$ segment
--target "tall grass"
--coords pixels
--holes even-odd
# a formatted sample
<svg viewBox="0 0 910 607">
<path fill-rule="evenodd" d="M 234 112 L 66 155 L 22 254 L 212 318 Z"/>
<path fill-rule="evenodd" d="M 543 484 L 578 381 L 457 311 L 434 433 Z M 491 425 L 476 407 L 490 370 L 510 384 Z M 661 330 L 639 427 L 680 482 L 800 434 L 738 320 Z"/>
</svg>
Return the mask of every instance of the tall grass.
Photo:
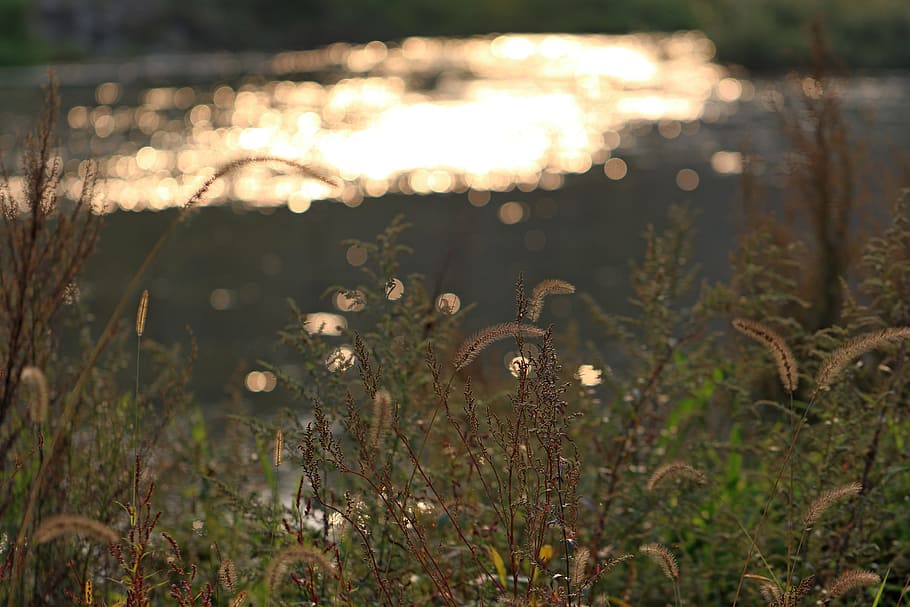
<svg viewBox="0 0 910 607">
<path fill-rule="evenodd" d="M 397 218 L 372 242 L 359 243 L 369 255 L 362 284 L 329 288 L 358 293 L 359 310 L 338 338 L 315 330 L 294 303 L 279 342 L 296 353 L 298 372 L 273 368 L 293 404 L 271 420 L 246 409 L 243 395 L 234 385 L 223 439 L 212 439 L 188 389 L 193 346 L 187 354 L 155 344 L 146 325 L 147 296 L 141 296 L 135 332 L 142 342 L 144 382 L 121 386 L 132 331 L 120 317 L 171 230 L 151 249 L 104 328 L 95 336 L 80 302 L 64 303 L 91 255 L 101 219 L 91 212 L 92 174 L 79 202 L 58 202 L 52 125 L 57 99 L 51 87 L 46 114 L 25 147 L 26 193 L 19 199 L 5 186 L 0 271 L 0 597 L 10 604 L 158 605 L 324 604 L 339 605 L 716 605 L 901 604 L 908 565 L 907 393 L 906 344 L 910 322 L 910 213 L 903 198 L 894 205 L 892 223 L 848 260 L 787 243 L 773 220 L 755 221 L 733 255 L 733 279 L 699 288 L 692 260 L 692 212 L 673 207 L 666 231 L 646 230 L 641 260 L 632 269 L 635 315 L 613 316 L 597 304 L 602 294 L 582 293 L 554 278 L 516 279 L 514 315 L 486 328 L 475 327 L 469 311 L 438 306 L 421 276 L 406 274 L 406 223 Z M 548 314 L 550 296 L 580 297 L 596 329 L 582 341 Z M 843 139 L 806 136 L 800 152 L 820 159 L 800 164 L 806 184 L 822 178 Z M 801 313 L 808 301 L 833 294 L 801 283 L 791 267 L 801 267 L 841 289 L 817 315 Z M 57 334 L 77 341 L 82 349 L 75 358 L 64 357 Z M 245 163 L 277 160 L 251 157 L 221 168 L 213 179 Z M 343 342 L 353 353 L 345 365 L 333 364 Z M 599 381 L 579 372 L 583 364 L 601 371 Z M 187 204 L 189 210 L 211 184 L 209 179 Z M 325 179 L 301 164 L 287 163 L 315 178 Z M 822 111 L 814 128 L 830 128 Z"/>
</svg>

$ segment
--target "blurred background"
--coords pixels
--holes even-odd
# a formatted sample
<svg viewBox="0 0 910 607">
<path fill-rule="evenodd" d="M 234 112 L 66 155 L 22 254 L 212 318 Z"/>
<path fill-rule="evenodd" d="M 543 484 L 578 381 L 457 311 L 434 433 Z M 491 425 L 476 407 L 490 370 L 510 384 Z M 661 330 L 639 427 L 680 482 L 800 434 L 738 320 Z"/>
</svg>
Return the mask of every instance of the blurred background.
<svg viewBox="0 0 910 607">
<path fill-rule="evenodd" d="M 628 268 L 643 253 L 641 235 L 648 223 L 662 224 L 670 204 L 687 204 L 698 211 L 696 259 L 708 279 L 723 278 L 741 212 L 737 203 L 746 152 L 769 200 L 783 200 L 790 157 L 777 110 L 789 89 L 812 96 L 816 82 L 785 75 L 810 63 L 808 24 L 817 19 L 825 26 L 857 158 L 898 181 L 910 127 L 910 4 L 902 0 L 830 1 L 754 0 L 628 0 L 624 2 L 509 0 L 212 1 L 0 0 L 0 146 L 10 167 L 17 139 L 34 119 L 49 64 L 54 64 L 63 103 L 60 116 L 64 192 L 77 197 L 88 158 L 97 159 L 105 180 L 97 207 L 107 214 L 100 249 L 78 291 L 102 323 L 149 248 L 182 204 L 217 167 L 239 158 L 265 154 L 304 162 L 338 179 L 333 189 L 280 166 L 251 165 L 216 183 L 198 212 L 174 237 L 144 282 L 152 293 L 147 335 L 161 342 L 185 341 L 189 325 L 201 344 L 195 386 L 202 403 L 216 404 L 228 384 L 241 387 L 266 408 L 288 404 L 258 360 L 269 359 L 293 374 L 294 356 L 274 349 L 275 334 L 288 320 L 287 297 L 318 319 L 356 329 L 367 312 L 330 289 L 333 285 L 356 286 L 369 260 L 362 248 L 340 241 L 372 238 L 400 212 L 414 226 L 403 238 L 417 253 L 402 259 L 402 277 L 418 272 L 455 313 L 474 303 L 464 326 L 471 331 L 512 316 L 512 284 L 520 271 L 529 285 L 546 278 L 566 279 L 613 311 L 629 311 Z M 555 298 L 542 321 L 577 327 L 581 342 L 597 347 L 578 299 Z M 865 192 L 883 210 L 891 204 L 881 186 Z"/>
</svg>

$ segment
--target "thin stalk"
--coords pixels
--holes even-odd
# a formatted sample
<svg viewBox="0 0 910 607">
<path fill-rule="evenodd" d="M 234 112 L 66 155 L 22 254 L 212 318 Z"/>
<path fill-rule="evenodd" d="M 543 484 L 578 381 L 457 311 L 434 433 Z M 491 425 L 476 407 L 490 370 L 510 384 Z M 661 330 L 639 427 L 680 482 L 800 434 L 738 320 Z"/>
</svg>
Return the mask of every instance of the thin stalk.
<svg viewBox="0 0 910 607">
<path fill-rule="evenodd" d="M 138 451 L 139 449 L 138 442 L 139 406 L 140 378 L 141 342 L 142 336 L 138 334 L 137 341 L 136 368 L 136 373 L 134 397 L 133 434 L 134 456 L 134 461 L 139 455 Z M 137 479 L 133 480 L 132 487 L 131 504 L 137 505 L 136 483 Z"/>
<path fill-rule="evenodd" d="M 777 476 L 763 508 L 760 518 L 754 529 L 747 554 L 739 580 L 733 602 L 732 607 L 736 607 L 741 594 L 744 581 L 754 549 L 756 548 L 759 537 L 760 530 L 768 514 L 776 492 L 795 450 L 796 444 L 809 412 L 818 395 L 818 389 L 816 389 L 806 406 L 802 416 L 794 432 L 790 443 L 780 467 Z M 789 588 L 789 580 L 785 580 L 785 585 Z"/>
</svg>

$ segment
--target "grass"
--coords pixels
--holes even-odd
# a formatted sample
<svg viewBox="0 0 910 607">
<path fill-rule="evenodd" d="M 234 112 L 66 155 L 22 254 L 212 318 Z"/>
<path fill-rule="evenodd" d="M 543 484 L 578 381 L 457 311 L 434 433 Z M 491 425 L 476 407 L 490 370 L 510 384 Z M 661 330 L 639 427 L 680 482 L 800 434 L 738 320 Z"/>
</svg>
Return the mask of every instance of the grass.
<svg viewBox="0 0 910 607">
<path fill-rule="evenodd" d="M 124 290 L 122 300 L 99 332 L 81 303 L 65 296 L 91 258 L 101 219 L 91 212 L 94 177 L 87 174 L 84 195 L 74 204 L 57 199 L 53 128 L 56 99 L 51 87 L 46 112 L 24 149 L 25 193 L 20 199 L 4 188 L 0 272 L 0 596 L 7 604 L 154 605 L 562 605 L 905 605 L 910 557 L 908 413 L 907 335 L 910 330 L 910 209 L 904 196 L 894 203 L 891 223 L 849 257 L 832 245 L 831 234 L 850 239 L 852 199 L 844 133 L 833 91 L 816 72 L 822 94 L 780 109 L 797 158 L 792 175 L 811 229 L 803 240 L 762 210 L 760 196 L 747 196 L 750 222 L 732 256 L 733 279 L 699 286 L 692 260 L 692 212 L 673 207 L 665 232 L 649 229 L 631 276 L 636 314 L 621 318 L 604 312 L 595 298 L 554 277 L 516 278 L 514 315 L 469 337 L 463 328 L 470 312 L 438 304 L 421 276 L 401 274 L 407 223 L 397 218 L 372 242 L 359 243 L 369 255 L 362 284 L 336 287 L 363 304 L 340 337 L 324 336 L 293 303 L 279 342 L 299 359 L 299 374 L 274 368 L 293 405 L 270 420 L 247 410 L 239 386 L 230 387 L 224 438 L 211 438 L 189 389 L 194 351 L 156 345 L 145 328 L 158 320 L 144 290 L 137 312 L 135 357 L 131 352 L 134 329 L 121 319 L 135 301 L 145 272 L 171 233 L 167 229 Z M 601 334 L 585 343 L 547 316 L 550 297 L 582 297 Z M 599 380 L 580 380 L 582 364 L 601 371 Z M 213 179 L 243 163 L 277 161 L 252 157 L 224 167 Z M 516 360 L 505 374 L 500 363 L 507 348 Z M 76 357 L 62 355 L 66 340 L 80 345 Z M 212 183 L 211 179 L 188 201 L 186 213 Z M 313 178 L 326 179 L 303 166 L 289 163 Z"/>
</svg>

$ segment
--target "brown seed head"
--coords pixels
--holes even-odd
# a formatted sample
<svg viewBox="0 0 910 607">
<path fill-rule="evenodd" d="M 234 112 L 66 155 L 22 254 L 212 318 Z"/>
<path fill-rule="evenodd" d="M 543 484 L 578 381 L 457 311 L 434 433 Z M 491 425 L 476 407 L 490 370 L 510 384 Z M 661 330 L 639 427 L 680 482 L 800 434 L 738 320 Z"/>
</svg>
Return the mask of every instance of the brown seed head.
<svg viewBox="0 0 910 607">
<path fill-rule="evenodd" d="M 45 376 L 39 368 L 32 366 L 27 366 L 22 370 L 21 377 L 23 382 L 31 387 L 32 393 L 28 406 L 28 410 L 29 416 L 34 423 L 41 423 L 46 421 L 48 413 L 49 394 Z"/>
<path fill-rule="evenodd" d="M 273 462 L 276 467 L 280 466 L 283 460 L 283 446 L 284 442 L 283 437 L 283 433 L 281 429 L 277 429 L 275 433 L 273 456 Z"/>
<path fill-rule="evenodd" d="M 223 587 L 230 592 L 234 592 L 236 583 L 236 573 L 234 564 L 232 560 L 223 560 L 219 568 L 219 578 Z"/>
<path fill-rule="evenodd" d="M 832 584 L 827 592 L 833 597 L 839 597 L 854 589 L 860 588 L 866 586 L 880 585 L 881 579 L 879 575 L 869 571 L 863 570 L 852 570 L 841 574 Z"/>
<path fill-rule="evenodd" d="M 795 392 L 798 384 L 798 368 L 795 358 L 785 340 L 777 333 L 762 323 L 753 320 L 740 318 L 732 320 L 732 325 L 736 330 L 761 344 L 771 353 L 775 360 L 783 387 L 790 393 Z"/>
<path fill-rule="evenodd" d="M 554 279 L 547 279 L 536 285 L 532 292 L 528 310 L 528 319 L 532 321 L 537 321 L 542 311 L 543 307 L 544 298 L 550 295 L 571 294 L 575 292 L 575 286 L 565 281 Z"/>
<path fill-rule="evenodd" d="M 639 547 L 639 551 L 647 556 L 660 566 L 665 575 L 672 580 L 677 580 L 680 575 L 675 555 L 667 548 L 661 544 L 657 543 L 649 543 Z"/>
<path fill-rule="evenodd" d="M 825 390 L 829 389 L 850 362 L 861 355 L 887 344 L 910 337 L 910 327 L 895 327 L 868 333 L 855 337 L 839 348 L 833 351 L 827 360 L 820 366 L 816 380 L 819 389 Z"/>
<path fill-rule="evenodd" d="M 520 335 L 532 337 L 543 337 L 547 331 L 535 326 L 511 322 L 494 325 L 476 334 L 464 342 L 456 354 L 453 363 L 456 370 L 460 370 L 475 360 L 484 349 L 494 342 L 510 337 L 516 337 Z"/>
<path fill-rule="evenodd" d="M 703 473 L 692 467 L 682 462 L 671 462 L 662 465 L 656 469 L 647 482 L 646 489 L 652 491 L 665 480 L 675 479 L 680 480 L 687 480 L 700 485 L 706 484 L 707 480 Z"/>
<path fill-rule="evenodd" d="M 287 568 L 293 562 L 302 562 L 315 569 L 321 570 L 325 575 L 334 575 L 334 569 L 331 563 L 324 553 L 313 547 L 301 545 L 292 545 L 279 552 L 272 560 L 266 570 L 266 580 L 269 591 L 273 593 L 285 580 Z"/>
<path fill-rule="evenodd" d="M 807 509 L 804 518 L 804 524 L 806 528 L 811 527 L 826 510 L 835 503 L 851 496 L 859 495 L 863 488 L 861 482 L 855 482 L 826 491 L 813 500 Z"/>
<path fill-rule="evenodd" d="M 143 335 L 145 328 L 148 311 L 149 299 L 149 292 L 146 288 L 140 296 L 139 305 L 137 312 L 136 325 L 136 333 L 139 338 Z"/>
<path fill-rule="evenodd" d="M 42 544 L 64 535 L 79 535 L 88 536 L 106 544 L 118 544 L 118 536 L 112 529 L 103 523 L 85 516 L 64 514 L 52 516 L 44 520 L 35 532 L 32 539 L 35 544 Z"/>
</svg>

